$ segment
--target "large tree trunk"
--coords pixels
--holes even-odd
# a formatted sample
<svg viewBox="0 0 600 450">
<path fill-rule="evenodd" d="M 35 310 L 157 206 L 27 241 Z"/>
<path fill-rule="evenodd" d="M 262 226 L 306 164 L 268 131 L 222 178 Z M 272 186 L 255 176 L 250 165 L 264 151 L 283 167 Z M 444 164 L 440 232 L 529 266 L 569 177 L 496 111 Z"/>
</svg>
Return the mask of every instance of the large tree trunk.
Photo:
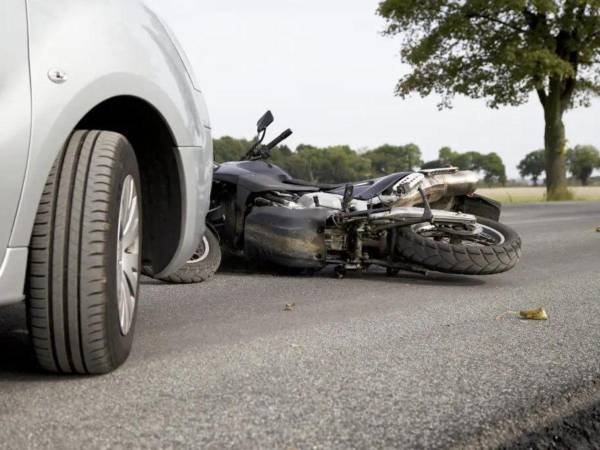
<svg viewBox="0 0 600 450">
<path fill-rule="evenodd" d="M 553 89 L 551 89 L 544 105 L 545 119 L 545 139 L 546 173 L 547 200 L 563 200 L 570 199 L 571 195 L 568 190 L 567 186 L 566 169 L 566 146 L 565 127 L 563 122 L 564 104 L 561 98 L 561 94 L 560 90 L 557 86 Z"/>
<path fill-rule="evenodd" d="M 589 184 L 589 180 L 592 174 L 593 170 L 585 170 L 581 175 L 581 180 L 582 186 L 588 186 Z"/>
</svg>

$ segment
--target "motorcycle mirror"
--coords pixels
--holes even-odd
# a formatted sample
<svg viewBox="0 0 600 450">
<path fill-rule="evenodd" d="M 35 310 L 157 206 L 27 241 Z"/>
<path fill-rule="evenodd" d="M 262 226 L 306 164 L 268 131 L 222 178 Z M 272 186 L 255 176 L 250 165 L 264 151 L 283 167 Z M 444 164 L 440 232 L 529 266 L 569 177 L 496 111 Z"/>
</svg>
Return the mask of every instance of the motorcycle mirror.
<svg viewBox="0 0 600 450">
<path fill-rule="evenodd" d="M 274 122 L 274 118 L 272 113 L 270 112 L 272 111 L 268 111 L 258 120 L 257 125 L 257 129 L 258 133 L 264 132 L 267 128 L 270 125 Z"/>
</svg>

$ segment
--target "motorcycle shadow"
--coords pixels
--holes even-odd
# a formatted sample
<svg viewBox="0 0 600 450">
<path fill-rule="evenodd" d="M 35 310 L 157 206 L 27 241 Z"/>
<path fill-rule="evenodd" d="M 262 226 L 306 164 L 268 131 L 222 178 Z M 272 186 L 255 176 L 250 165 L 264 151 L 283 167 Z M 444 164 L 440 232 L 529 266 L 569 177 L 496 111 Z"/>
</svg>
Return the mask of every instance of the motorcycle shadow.
<svg viewBox="0 0 600 450">
<path fill-rule="evenodd" d="M 430 272 L 424 274 L 406 271 L 402 271 L 392 276 L 387 275 L 385 268 L 373 266 L 366 270 L 356 271 L 348 271 L 343 278 L 350 280 L 359 280 L 418 285 L 447 286 L 457 286 L 472 287 L 484 285 L 486 280 L 471 276 L 447 274 L 438 272 Z M 339 279 L 333 266 L 329 266 L 323 269 L 316 271 L 301 269 L 294 269 L 255 263 L 237 259 L 225 259 L 219 269 L 218 273 L 223 274 L 241 276 L 253 276 L 260 275 L 264 276 L 281 277 L 331 279 Z"/>
</svg>

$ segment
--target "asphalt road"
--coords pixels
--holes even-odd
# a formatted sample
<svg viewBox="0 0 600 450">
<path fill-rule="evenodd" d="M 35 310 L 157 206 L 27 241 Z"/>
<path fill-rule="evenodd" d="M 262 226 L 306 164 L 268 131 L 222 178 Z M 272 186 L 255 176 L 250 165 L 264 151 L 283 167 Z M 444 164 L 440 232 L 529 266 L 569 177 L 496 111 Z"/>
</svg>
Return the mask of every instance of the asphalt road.
<svg viewBox="0 0 600 450">
<path fill-rule="evenodd" d="M 437 275 L 402 275 L 390 279 L 378 271 L 337 281 L 327 273 L 311 277 L 280 277 L 242 272 L 221 273 L 208 283 L 194 286 L 169 286 L 144 280 L 134 352 L 126 365 L 115 373 L 97 378 L 62 377 L 40 374 L 29 357 L 23 306 L 0 309 L 0 447 L 108 448 L 169 447 L 202 448 L 407 448 L 529 446 L 536 442 L 566 446 L 589 444 L 598 435 L 585 420 L 574 437 L 565 432 L 565 419 L 595 416 L 600 400 L 600 237 L 600 203 L 574 203 L 507 208 L 503 220 L 520 231 L 525 245 L 522 263 L 510 273 L 484 278 Z M 508 315 L 496 320 L 505 311 L 546 306 L 549 322 L 525 322 Z M 296 303 L 293 311 L 284 311 L 285 303 Z"/>
</svg>

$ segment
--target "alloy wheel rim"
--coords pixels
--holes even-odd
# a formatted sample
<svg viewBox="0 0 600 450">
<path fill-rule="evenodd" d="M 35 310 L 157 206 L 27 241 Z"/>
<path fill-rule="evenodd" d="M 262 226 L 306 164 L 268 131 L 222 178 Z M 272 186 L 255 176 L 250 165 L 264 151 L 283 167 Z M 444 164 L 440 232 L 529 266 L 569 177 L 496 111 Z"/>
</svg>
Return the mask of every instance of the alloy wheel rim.
<svg viewBox="0 0 600 450">
<path fill-rule="evenodd" d="M 506 237 L 499 231 L 489 226 L 481 224 L 477 224 L 479 231 L 476 235 L 470 235 L 466 234 L 461 236 L 460 233 L 453 235 L 446 234 L 443 230 L 439 230 L 435 225 L 425 224 L 418 224 L 412 228 L 416 233 L 426 238 L 438 241 L 444 241 L 451 244 L 460 243 L 461 245 L 482 247 L 503 245 L 506 241 Z"/>
<path fill-rule="evenodd" d="M 187 264 L 192 264 L 200 262 L 206 259 L 210 252 L 210 248 L 208 240 L 204 235 L 199 247 L 194 253 L 191 258 L 187 262 Z"/>
<path fill-rule="evenodd" d="M 121 333 L 126 336 L 131 328 L 133 321 L 137 299 L 140 258 L 139 257 L 140 246 L 139 225 L 139 204 L 136 186 L 133 176 L 129 175 L 124 179 L 120 202 L 118 224 L 117 247 L 117 291 L 118 309 Z"/>
</svg>

